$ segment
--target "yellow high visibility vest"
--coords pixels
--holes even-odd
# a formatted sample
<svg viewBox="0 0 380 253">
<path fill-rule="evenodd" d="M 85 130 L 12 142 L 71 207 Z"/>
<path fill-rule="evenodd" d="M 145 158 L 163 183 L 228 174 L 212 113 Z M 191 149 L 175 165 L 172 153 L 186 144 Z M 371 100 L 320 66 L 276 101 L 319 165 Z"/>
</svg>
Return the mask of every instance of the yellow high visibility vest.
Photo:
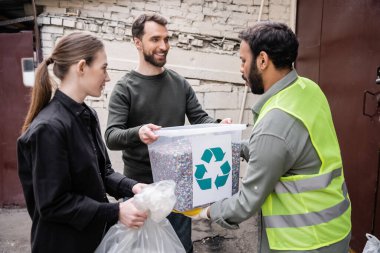
<svg viewBox="0 0 380 253">
<path fill-rule="evenodd" d="M 316 249 L 333 244 L 345 238 L 351 230 L 351 206 L 344 179 L 340 150 L 329 107 L 327 100 L 317 84 L 306 78 L 299 77 L 294 83 L 269 99 L 263 106 L 256 121 L 255 126 L 271 109 L 280 109 L 301 121 L 309 132 L 311 141 L 321 161 L 321 166 L 318 174 L 281 177 L 274 190 L 267 198 L 262 207 L 262 214 L 270 248 L 274 250 L 309 250 Z"/>
</svg>

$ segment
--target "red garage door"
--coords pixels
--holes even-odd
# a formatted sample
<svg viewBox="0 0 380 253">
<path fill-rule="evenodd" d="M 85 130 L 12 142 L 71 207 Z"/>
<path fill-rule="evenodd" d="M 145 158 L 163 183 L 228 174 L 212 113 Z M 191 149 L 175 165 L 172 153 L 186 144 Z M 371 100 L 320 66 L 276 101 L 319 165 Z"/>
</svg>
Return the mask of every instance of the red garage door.
<svg viewBox="0 0 380 253">
<path fill-rule="evenodd" d="M 18 33 L 0 33 L 0 102 L 1 100 L 0 113 L 1 128 L 0 135 L 0 206 L 13 205 L 24 205 L 24 200 L 21 185 L 18 178 L 16 152 L 16 140 L 20 134 L 20 130 L 28 107 L 28 95 L 31 90 L 24 85 L 23 76 L 23 69 L 26 71 L 24 75 L 25 78 L 32 75 L 33 65 L 31 61 L 33 58 L 33 36 L 31 32 L 22 32 Z M 21 59 L 30 59 L 24 61 Z"/>
<path fill-rule="evenodd" d="M 341 148 L 346 179 L 353 209 L 352 213 L 353 231 L 351 246 L 356 252 L 362 252 L 366 240 L 365 233 L 373 233 L 380 239 L 380 197 L 379 193 L 380 135 L 380 117 L 379 113 L 380 85 L 376 84 L 377 70 L 380 66 L 380 1 L 376 0 L 316 0 L 312 1 L 298 1 L 297 18 L 297 32 L 300 42 L 299 58 L 296 65 L 299 73 L 316 81 L 326 94 L 330 104 Z M 365 90 L 371 91 L 367 95 L 364 102 L 363 98 Z M 365 113 L 372 116 L 363 116 L 363 102 Z"/>
</svg>

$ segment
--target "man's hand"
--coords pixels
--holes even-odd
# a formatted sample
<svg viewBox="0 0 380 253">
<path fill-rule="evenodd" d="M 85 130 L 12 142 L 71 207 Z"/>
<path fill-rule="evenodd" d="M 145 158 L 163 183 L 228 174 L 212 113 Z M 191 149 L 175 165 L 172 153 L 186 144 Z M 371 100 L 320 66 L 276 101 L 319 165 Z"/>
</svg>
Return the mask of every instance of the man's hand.
<svg viewBox="0 0 380 253">
<path fill-rule="evenodd" d="M 145 125 L 144 125 L 140 128 L 138 132 L 140 140 L 144 143 L 146 144 L 150 144 L 157 140 L 159 136 L 154 133 L 153 131 L 159 130 L 161 127 L 150 123 Z"/>
<path fill-rule="evenodd" d="M 230 118 L 226 118 L 224 119 L 219 123 L 222 124 L 232 124 L 232 119 Z"/>
<path fill-rule="evenodd" d="M 143 189 L 144 188 L 148 185 L 143 183 L 142 183 L 139 183 L 135 184 L 132 188 L 132 192 L 135 194 L 141 193 L 141 192 Z"/>
<path fill-rule="evenodd" d="M 133 198 L 119 204 L 119 209 L 120 207 L 119 214 L 119 221 L 126 226 L 132 228 L 137 228 L 142 227 L 144 223 L 148 216 L 148 215 L 146 211 L 141 211 L 137 209 L 133 202 Z"/>
<path fill-rule="evenodd" d="M 209 214 L 209 205 L 208 207 L 202 208 L 197 208 L 190 210 L 182 212 L 179 212 L 188 217 L 189 217 L 194 220 L 207 219 L 209 220 L 210 219 Z"/>
</svg>

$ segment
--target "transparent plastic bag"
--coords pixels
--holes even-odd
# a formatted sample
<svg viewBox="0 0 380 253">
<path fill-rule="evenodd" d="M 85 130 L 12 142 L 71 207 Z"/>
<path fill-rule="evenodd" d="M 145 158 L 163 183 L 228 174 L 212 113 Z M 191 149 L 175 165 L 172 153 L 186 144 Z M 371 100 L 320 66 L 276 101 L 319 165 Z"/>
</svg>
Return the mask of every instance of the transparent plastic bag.
<svg viewBox="0 0 380 253">
<path fill-rule="evenodd" d="M 157 223 L 148 217 L 143 227 L 136 229 L 129 228 L 124 225 L 119 223 L 111 227 L 94 253 L 118 253 L 122 252 L 131 253 L 152 253 L 185 252 L 185 251 L 180 241 L 170 223 L 166 218 Z"/>
<path fill-rule="evenodd" d="M 372 235 L 367 233 L 366 236 L 368 240 L 363 250 L 363 253 L 380 253 L 380 241 L 376 237 Z"/>
<path fill-rule="evenodd" d="M 170 223 L 165 217 L 169 214 L 175 205 L 176 199 L 174 194 L 175 182 L 171 180 L 166 180 L 151 184 L 144 188 L 140 194 L 135 195 L 134 199 L 134 203 L 139 210 L 148 210 L 149 216 L 142 227 L 137 229 L 129 228 L 122 224 L 118 223 L 111 227 L 94 253 L 118 253 L 122 252 L 135 253 L 151 253 L 186 252 Z"/>
</svg>

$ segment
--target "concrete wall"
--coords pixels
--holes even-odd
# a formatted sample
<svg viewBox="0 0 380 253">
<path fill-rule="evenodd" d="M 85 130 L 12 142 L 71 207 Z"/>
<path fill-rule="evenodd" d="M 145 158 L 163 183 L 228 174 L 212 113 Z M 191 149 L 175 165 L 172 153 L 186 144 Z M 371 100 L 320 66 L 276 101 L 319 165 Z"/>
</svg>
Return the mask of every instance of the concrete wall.
<svg viewBox="0 0 380 253">
<path fill-rule="evenodd" d="M 38 18 L 38 22 L 41 27 L 41 35 L 44 57 L 49 55 L 57 40 L 64 35 L 76 31 L 89 31 L 104 40 L 108 57 L 111 81 L 106 88 L 102 98 L 88 98 L 86 102 L 97 110 L 100 118 L 102 130 L 106 128 L 108 97 L 116 81 L 128 71 L 134 68 L 137 64 L 137 52 L 131 41 L 131 26 L 134 19 L 141 14 L 147 12 L 159 13 L 168 19 L 171 49 L 168 55 L 167 67 L 175 70 L 186 78 L 193 87 L 202 106 L 212 117 L 219 118 L 231 117 L 236 124 L 239 120 L 240 110 L 244 96 L 244 84 L 239 71 L 240 63 L 238 53 L 239 47 L 238 32 L 256 23 L 259 16 L 261 0 L 149 0 L 145 1 L 133 0 L 61 0 L 57 1 L 45 0 L 36 0 L 36 4 L 44 6 L 44 11 Z M 263 0 L 263 6 L 261 20 L 272 20 L 284 22 L 293 27 L 295 22 L 295 6 L 296 0 Z M 250 108 L 256 102 L 258 97 L 253 95 L 248 92 L 242 122 L 250 126 L 243 132 L 243 137 L 248 137 L 253 123 Z M 231 238 L 238 238 L 237 234 L 209 226 L 205 234 L 219 235 Z M 109 152 L 114 167 L 120 171 L 123 166 L 120 152 Z M 257 228 L 255 220 L 246 222 L 249 226 L 240 230 L 240 234 L 252 233 Z M 249 240 L 242 242 L 240 237 L 240 241 L 235 243 L 249 245 L 245 248 L 254 248 L 257 242 Z M 245 163 L 242 163 L 242 177 L 245 172 Z"/>
</svg>

